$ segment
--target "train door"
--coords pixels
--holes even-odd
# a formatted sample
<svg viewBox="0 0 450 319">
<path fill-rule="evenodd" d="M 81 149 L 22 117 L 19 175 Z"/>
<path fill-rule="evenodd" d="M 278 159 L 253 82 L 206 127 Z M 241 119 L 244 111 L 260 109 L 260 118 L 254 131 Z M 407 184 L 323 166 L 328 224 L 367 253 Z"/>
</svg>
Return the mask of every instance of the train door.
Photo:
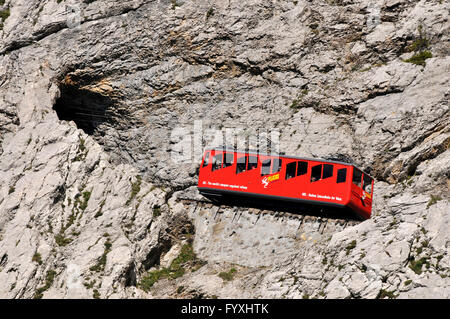
<svg viewBox="0 0 450 319">
<path fill-rule="evenodd" d="M 309 181 L 307 176 L 308 170 L 308 161 L 293 161 L 286 164 L 285 173 L 284 177 L 285 181 L 284 185 L 285 185 L 284 193 L 291 197 L 308 199 Z"/>
<path fill-rule="evenodd" d="M 236 163 L 235 174 L 237 183 L 241 186 L 240 190 L 251 192 L 255 192 L 255 185 L 258 185 L 256 175 L 256 169 L 258 166 L 258 156 L 256 155 L 241 153 L 236 153 Z"/>
</svg>

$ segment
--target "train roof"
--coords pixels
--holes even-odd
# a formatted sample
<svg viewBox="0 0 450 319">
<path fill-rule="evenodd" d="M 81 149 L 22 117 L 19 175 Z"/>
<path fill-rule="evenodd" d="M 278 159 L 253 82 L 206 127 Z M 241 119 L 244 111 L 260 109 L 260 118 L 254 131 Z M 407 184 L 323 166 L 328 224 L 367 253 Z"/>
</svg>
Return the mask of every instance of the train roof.
<svg viewBox="0 0 450 319">
<path fill-rule="evenodd" d="M 354 164 L 340 161 L 329 160 L 320 158 L 308 158 L 304 157 L 292 156 L 283 154 L 271 153 L 273 154 L 266 153 L 262 153 L 255 150 L 238 150 L 230 148 L 212 147 L 210 148 L 205 148 L 205 151 L 211 150 L 228 151 L 243 153 L 259 155 L 266 156 L 271 156 L 288 158 L 295 159 L 311 161 L 317 161 L 338 164 L 352 166 L 363 172 L 366 175 L 372 178 L 373 180 L 373 177 L 369 174 L 365 172 L 360 168 Z"/>
</svg>

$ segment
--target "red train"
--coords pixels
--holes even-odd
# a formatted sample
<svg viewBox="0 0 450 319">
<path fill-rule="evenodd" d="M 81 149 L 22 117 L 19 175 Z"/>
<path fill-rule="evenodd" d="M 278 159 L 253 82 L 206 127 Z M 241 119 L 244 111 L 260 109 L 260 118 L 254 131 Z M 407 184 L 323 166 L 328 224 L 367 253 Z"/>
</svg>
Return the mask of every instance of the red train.
<svg viewBox="0 0 450 319">
<path fill-rule="evenodd" d="M 352 211 L 364 219 L 370 218 L 371 214 L 373 190 L 373 178 L 353 165 L 343 162 L 278 155 L 263 154 L 254 152 L 245 152 L 227 149 L 205 149 L 199 172 L 198 188 L 200 193 L 207 197 L 222 196 L 234 196 L 280 202 L 285 202 L 311 205 L 318 205 L 339 208 Z"/>
</svg>

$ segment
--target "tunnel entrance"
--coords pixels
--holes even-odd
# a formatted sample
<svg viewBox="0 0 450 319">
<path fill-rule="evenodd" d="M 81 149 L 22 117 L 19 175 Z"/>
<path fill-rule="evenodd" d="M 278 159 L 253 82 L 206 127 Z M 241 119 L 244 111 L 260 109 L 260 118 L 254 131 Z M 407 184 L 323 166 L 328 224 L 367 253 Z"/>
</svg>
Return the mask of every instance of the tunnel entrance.
<svg viewBox="0 0 450 319">
<path fill-rule="evenodd" d="M 60 97 L 57 99 L 53 108 L 56 112 L 59 119 L 67 121 L 74 121 L 78 128 L 83 130 L 87 135 L 93 135 L 101 124 L 112 124 L 113 118 L 112 114 L 107 114 L 113 110 L 115 102 L 109 97 L 95 91 L 73 85 L 61 84 L 60 87 Z"/>
</svg>

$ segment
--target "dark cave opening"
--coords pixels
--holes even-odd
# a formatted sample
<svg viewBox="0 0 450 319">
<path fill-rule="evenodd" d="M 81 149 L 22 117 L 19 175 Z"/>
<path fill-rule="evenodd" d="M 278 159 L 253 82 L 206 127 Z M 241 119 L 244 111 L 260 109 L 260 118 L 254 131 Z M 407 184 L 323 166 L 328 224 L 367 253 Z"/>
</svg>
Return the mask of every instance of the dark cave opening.
<svg viewBox="0 0 450 319">
<path fill-rule="evenodd" d="M 67 121 L 74 121 L 78 128 L 83 130 L 87 135 L 93 135 L 99 126 L 99 125 L 111 122 L 113 118 L 111 114 L 107 112 L 112 109 L 115 103 L 111 98 L 95 91 L 84 88 L 80 88 L 74 85 L 61 84 L 60 87 L 60 97 L 57 99 L 53 108 L 56 112 L 59 119 Z"/>
</svg>

